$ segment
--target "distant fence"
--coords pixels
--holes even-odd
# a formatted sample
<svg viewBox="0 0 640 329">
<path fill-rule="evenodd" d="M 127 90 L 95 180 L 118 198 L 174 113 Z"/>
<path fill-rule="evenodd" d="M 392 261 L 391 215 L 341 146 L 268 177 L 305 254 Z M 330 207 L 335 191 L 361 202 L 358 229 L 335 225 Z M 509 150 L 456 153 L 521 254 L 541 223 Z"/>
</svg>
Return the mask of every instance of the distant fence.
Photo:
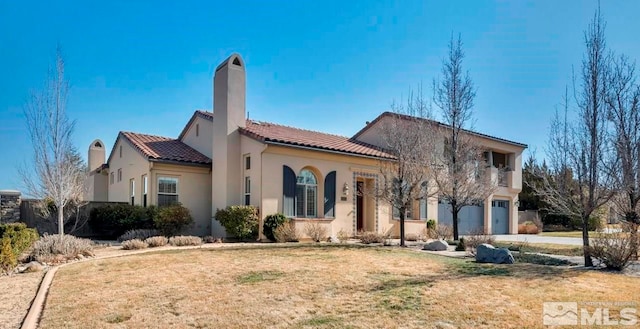
<svg viewBox="0 0 640 329">
<path fill-rule="evenodd" d="M 537 210 L 527 210 L 523 211 L 518 211 L 518 224 L 521 224 L 525 222 L 530 221 L 536 223 L 540 221 L 539 215 Z"/>
<path fill-rule="evenodd" d="M 45 217 L 42 212 L 38 207 L 39 200 L 29 199 L 23 199 L 20 205 L 20 221 L 26 223 L 28 227 L 36 228 L 40 234 L 57 234 L 58 230 L 57 213 L 52 213 Z M 68 210 L 71 214 L 65 222 L 64 229 L 66 233 L 81 237 L 92 237 L 97 235 L 95 233 L 88 224 L 89 216 L 92 209 L 112 204 L 117 204 L 120 202 L 102 202 L 92 201 L 85 204 L 78 209 L 74 208 Z"/>
</svg>

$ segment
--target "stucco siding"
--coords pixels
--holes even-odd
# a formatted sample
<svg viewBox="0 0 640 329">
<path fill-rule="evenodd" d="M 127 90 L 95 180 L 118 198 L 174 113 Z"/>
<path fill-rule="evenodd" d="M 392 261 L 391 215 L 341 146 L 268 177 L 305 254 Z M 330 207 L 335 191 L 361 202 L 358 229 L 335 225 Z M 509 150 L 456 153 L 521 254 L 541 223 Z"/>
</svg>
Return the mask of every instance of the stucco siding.
<svg viewBox="0 0 640 329">
<path fill-rule="evenodd" d="M 128 142 L 121 138 L 118 138 L 111 158 L 109 162 L 109 177 L 107 178 L 108 190 L 108 199 L 112 202 L 125 202 L 130 203 L 130 180 L 135 179 L 135 195 L 134 200 L 136 205 L 142 205 L 142 175 L 149 175 L 149 162 L 135 149 Z M 118 169 L 122 170 L 122 176 L 120 182 L 118 179 Z M 113 173 L 114 176 L 112 185 L 110 175 Z M 120 147 L 122 147 L 122 155 L 120 158 Z"/>
<path fill-rule="evenodd" d="M 213 125 L 212 121 L 207 120 L 197 115 L 196 115 L 191 125 L 187 127 L 187 129 L 181 141 L 206 156 L 212 159 L 213 141 Z"/>
</svg>

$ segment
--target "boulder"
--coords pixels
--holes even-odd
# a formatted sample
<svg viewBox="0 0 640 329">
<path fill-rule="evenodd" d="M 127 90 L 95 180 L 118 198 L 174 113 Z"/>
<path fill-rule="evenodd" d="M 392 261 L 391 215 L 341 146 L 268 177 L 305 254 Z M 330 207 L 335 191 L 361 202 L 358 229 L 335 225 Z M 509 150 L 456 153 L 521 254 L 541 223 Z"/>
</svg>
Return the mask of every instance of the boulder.
<svg viewBox="0 0 640 329">
<path fill-rule="evenodd" d="M 445 241 L 441 240 L 437 240 L 424 245 L 423 250 L 434 251 L 445 251 L 448 249 L 448 245 Z"/>
<path fill-rule="evenodd" d="M 513 256 L 509 250 L 505 248 L 496 248 L 489 244 L 482 244 L 477 247 L 476 252 L 476 261 L 480 263 L 510 264 L 513 264 L 515 261 Z"/>
<path fill-rule="evenodd" d="M 43 265 L 36 261 L 33 261 L 26 264 L 19 269 L 19 272 L 22 273 L 39 272 L 43 271 L 44 267 Z"/>
</svg>

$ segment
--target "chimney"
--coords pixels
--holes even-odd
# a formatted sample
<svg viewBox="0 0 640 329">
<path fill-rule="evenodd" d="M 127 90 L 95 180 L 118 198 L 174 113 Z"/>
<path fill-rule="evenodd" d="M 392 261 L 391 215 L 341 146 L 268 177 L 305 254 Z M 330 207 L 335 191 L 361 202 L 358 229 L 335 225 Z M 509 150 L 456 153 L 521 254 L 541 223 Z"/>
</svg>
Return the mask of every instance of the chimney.
<svg viewBox="0 0 640 329">
<path fill-rule="evenodd" d="M 213 153 L 212 184 L 212 216 L 215 216 L 216 209 L 222 209 L 228 206 L 241 204 L 241 161 L 240 138 L 238 129 L 246 125 L 245 105 L 246 81 L 244 62 L 239 54 L 233 54 L 217 67 L 214 75 L 213 96 Z M 224 228 L 213 218 L 212 223 L 212 236 L 225 237 Z"/>
<path fill-rule="evenodd" d="M 91 143 L 88 152 L 88 171 L 90 172 L 102 166 L 105 162 L 105 151 L 104 144 L 101 140 L 97 139 Z"/>
</svg>

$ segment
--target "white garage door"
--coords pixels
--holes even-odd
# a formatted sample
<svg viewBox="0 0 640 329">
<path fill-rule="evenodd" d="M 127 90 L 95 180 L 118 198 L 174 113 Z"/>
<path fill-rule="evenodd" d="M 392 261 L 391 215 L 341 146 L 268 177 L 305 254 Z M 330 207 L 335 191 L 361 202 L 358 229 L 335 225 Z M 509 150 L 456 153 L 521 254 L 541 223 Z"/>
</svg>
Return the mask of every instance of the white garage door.
<svg viewBox="0 0 640 329">
<path fill-rule="evenodd" d="M 483 205 L 474 205 L 472 206 L 466 206 L 461 209 L 458 215 L 458 224 L 459 234 L 464 235 L 479 232 L 484 230 L 484 209 Z M 438 209 L 438 223 L 440 224 L 453 225 L 453 218 L 450 204 L 443 200 L 439 200 Z"/>
</svg>

